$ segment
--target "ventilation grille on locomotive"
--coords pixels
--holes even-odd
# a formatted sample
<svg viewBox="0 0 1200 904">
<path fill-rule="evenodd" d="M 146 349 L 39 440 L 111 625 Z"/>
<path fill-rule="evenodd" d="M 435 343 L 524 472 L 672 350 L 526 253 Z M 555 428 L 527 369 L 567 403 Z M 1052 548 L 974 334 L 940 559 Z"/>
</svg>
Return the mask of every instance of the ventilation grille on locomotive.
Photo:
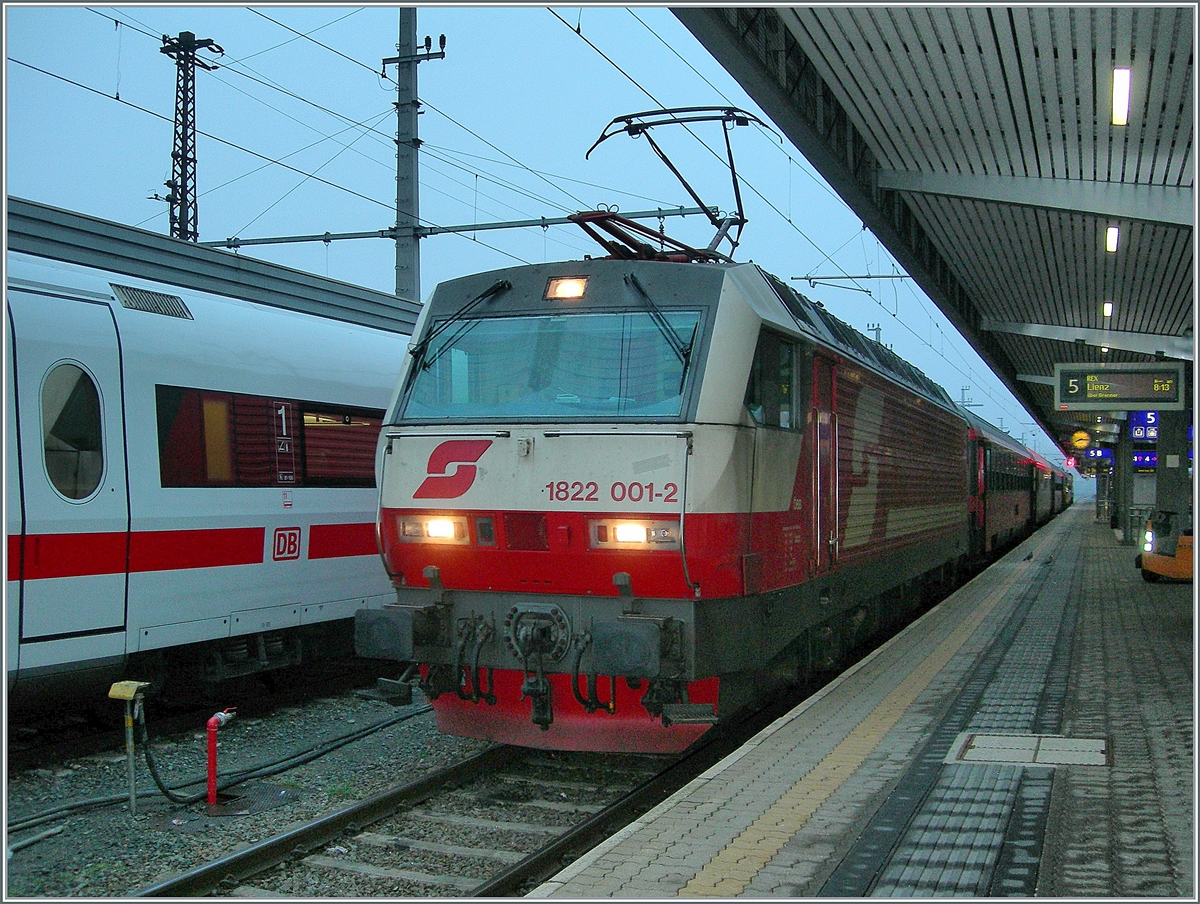
<svg viewBox="0 0 1200 904">
<path fill-rule="evenodd" d="M 110 284 L 115 294 L 125 308 L 160 314 L 190 320 L 194 319 L 190 311 L 180 297 L 159 292 L 114 284 Z"/>
</svg>

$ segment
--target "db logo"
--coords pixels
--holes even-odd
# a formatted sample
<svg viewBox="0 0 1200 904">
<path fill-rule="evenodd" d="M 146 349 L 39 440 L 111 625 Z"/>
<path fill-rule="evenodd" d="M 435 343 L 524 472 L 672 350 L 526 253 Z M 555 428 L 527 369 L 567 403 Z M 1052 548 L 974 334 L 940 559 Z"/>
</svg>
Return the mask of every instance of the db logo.
<svg viewBox="0 0 1200 904">
<path fill-rule="evenodd" d="M 275 528 L 273 540 L 273 560 L 278 561 L 294 560 L 300 558 L 301 537 L 301 528 L 297 527 Z"/>
<path fill-rule="evenodd" d="M 427 477 L 413 494 L 413 499 L 448 499 L 460 497 L 472 486 L 477 474 L 475 464 L 492 444 L 492 440 L 449 440 L 438 445 L 430 455 L 427 466 Z M 446 472 L 452 465 L 457 465 L 451 474 Z"/>
</svg>

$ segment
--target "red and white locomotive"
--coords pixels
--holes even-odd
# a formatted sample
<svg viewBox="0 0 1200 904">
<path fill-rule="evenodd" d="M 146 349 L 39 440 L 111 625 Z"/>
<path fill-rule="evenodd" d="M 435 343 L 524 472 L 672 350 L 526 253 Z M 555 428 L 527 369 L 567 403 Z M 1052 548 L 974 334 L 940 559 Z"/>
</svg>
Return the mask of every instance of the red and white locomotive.
<svg viewBox="0 0 1200 904">
<path fill-rule="evenodd" d="M 77 699 L 121 676 L 151 680 L 182 672 L 219 678 L 296 663 L 328 644 L 351 649 L 353 613 L 383 603 L 391 588 L 377 558 L 374 464 L 379 428 L 409 332 L 362 326 L 195 288 L 247 277 L 259 294 L 310 298 L 316 304 L 350 303 L 333 282 L 189 245 L 10 198 L 10 249 L 17 211 L 33 236 L 54 235 L 63 249 L 81 235 L 89 256 L 120 263 L 157 258 L 164 269 L 195 270 L 190 287 L 11 250 L 6 261 L 7 575 L 6 644 L 9 702 L 33 701 L 64 692 Z"/>
<path fill-rule="evenodd" d="M 931 591 L 1006 539 L 984 515 L 994 491 L 986 472 L 994 448 L 1013 446 L 959 409 L 942 389 L 885 347 L 863 336 L 752 263 L 660 261 L 634 242 L 624 257 L 513 267 L 441 283 L 424 309 L 379 441 L 380 544 L 397 595 L 394 603 L 356 615 L 356 647 L 361 655 L 411 663 L 406 675 L 431 697 L 442 731 L 530 746 L 614 751 L 665 752 L 683 749 L 718 719 L 810 669 L 826 669 L 885 623 L 909 617 Z M 1034 479 L 1026 454 L 1027 505 Z"/>
</svg>

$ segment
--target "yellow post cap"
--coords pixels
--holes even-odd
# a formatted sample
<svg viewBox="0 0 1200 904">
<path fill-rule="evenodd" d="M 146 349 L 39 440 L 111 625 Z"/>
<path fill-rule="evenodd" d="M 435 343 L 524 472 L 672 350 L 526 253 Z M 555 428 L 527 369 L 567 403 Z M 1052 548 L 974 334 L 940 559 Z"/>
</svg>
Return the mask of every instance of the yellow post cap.
<svg viewBox="0 0 1200 904">
<path fill-rule="evenodd" d="M 108 695 L 112 699 L 132 700 L 140 693 L 143 688 L 150 686 L 150 682 L 142 682 L 130 680 L 115 682 L 110 688 Z"/>
</svg>

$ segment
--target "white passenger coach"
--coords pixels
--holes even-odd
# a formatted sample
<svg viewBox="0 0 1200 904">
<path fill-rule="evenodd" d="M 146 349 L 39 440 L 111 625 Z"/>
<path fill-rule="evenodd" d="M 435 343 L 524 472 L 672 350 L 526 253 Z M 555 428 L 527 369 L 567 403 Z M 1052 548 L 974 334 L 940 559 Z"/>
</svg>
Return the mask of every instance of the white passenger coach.
<svg viewBox="0 0 1200 904">
<path fill-rule="evenodd" d="M 393 594 L 377 550 L 374 458 L 380 423 L 407 347 L 418 305 L 392 296 L 10 197 L 6 278 L 6 658 L 10 704 L 61 693 L 88 694 L 123 676 L 159 682 L 172 675 L 217 679 L 304 662 L 315 655 L 352 648 L 352 618 L 356 609 L 377 607 Z"/>
</svg>

